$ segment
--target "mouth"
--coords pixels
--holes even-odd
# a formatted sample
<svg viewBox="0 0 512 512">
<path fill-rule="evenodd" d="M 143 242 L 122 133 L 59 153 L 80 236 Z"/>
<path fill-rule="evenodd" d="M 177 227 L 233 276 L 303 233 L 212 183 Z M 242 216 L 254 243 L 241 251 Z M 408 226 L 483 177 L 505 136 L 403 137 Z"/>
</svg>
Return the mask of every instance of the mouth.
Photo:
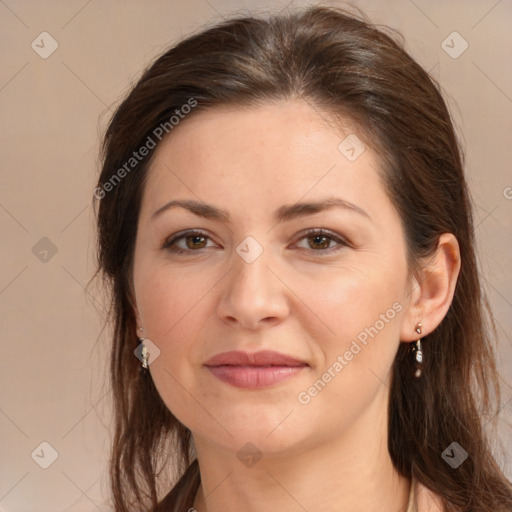
<svg viewBox="0 0 512 512">
<path fill-rule="evenodd" d="M 238 388 L 257 389 L 269 387 L 288 380 L 296 376 L 309 366 L 306 362 L 299 360 L 287 355 L 272 351 L 260 351 L 253 354 L 239 351 L 220 353 L 208 360 L 204 365 L 215 377 L 224 382 Z"/>
</svg>

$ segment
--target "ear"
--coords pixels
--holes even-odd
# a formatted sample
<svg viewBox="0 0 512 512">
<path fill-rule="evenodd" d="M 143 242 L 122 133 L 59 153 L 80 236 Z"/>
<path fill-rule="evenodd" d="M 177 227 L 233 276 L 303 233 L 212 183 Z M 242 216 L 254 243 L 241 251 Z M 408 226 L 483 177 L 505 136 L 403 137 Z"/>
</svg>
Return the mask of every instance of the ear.
<svg viewBox="0 0 512 512">
<path fill-rule="evenodd" d="M 421 333 L 422 337 L 434 331 L 444 318 L 452 302 L 461 263 L 459 245 L 455 236 L 450 233 L 444 233 L 439 238 L 437 250 L 433 257 L 429 259 L 426 265 L 422 268 L 420 276 L 414 279 L 411 287 L 409 304 L 401 331 L 401 341 L 409 342 L 417 340 L 419 336 L 415 330 L 418 323 L 422 324 Z"/>
</svg>

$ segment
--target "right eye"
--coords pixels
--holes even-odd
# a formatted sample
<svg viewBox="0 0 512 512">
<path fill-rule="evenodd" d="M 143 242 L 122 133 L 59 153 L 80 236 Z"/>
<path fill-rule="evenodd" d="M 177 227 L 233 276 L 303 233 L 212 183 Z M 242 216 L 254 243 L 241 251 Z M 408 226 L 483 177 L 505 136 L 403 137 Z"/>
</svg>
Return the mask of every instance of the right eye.
<svg viewBox="0 0 512 512">
<path fill-rule="evenodd" d="M 203 232 L 195 230 L 191 230 L 186 232 L 174 235 L 167 239 L 162 246 L 162 248 L 174 253 L 181 254 L 189 252 L 197 252 L 201 249 L 206 248 L 206 241 L 209 240 L 208 235 Z"/>
</svg>

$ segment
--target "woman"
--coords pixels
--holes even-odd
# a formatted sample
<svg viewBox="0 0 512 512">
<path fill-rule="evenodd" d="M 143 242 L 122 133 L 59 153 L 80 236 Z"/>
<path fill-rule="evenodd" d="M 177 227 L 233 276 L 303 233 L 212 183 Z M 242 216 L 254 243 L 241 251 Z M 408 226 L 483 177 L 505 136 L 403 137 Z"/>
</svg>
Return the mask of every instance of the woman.
<svg viewBox="0 0 512 512">
<path fill-rule="evenodd" d="M 499 385 L 475 259 L 472 217 L 460 153 L 448 111 L 436 84 L 396 41 L 363 19 L 334 8 L 312 7 L 302 12 L 263 19 L 249 17 L 231 20 L 185 39 L 156 59 L 116 111 L 105 135 L 102 172 L 97 186 L 99 269 L 111 285 L 114 334 L 111 366 L 116 425 L 111 458 L 112 488 L 116 511 L 142 510 L 218 512 L 231 510 L 414 511 L 512 511 L 512 487 L 491 454 L 484 427 L 499 408 Z"/>
</svg>

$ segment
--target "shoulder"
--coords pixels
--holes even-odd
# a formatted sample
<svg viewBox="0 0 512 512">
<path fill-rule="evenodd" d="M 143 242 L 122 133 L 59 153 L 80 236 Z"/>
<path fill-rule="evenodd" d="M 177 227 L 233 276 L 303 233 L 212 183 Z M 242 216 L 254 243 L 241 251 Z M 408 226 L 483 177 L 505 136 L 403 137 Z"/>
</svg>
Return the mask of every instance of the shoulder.
<svg viewBox="0 0 512 512">
<path fill-rule="evenodd" d="M 414 483 L 415 486 L 414 491 L 414 503 L 416 508 L 412 510 L 419 512 L 444 512 L 445 510 L 440 496 L 420 482 L 416 480 Z"/>
</svg>

